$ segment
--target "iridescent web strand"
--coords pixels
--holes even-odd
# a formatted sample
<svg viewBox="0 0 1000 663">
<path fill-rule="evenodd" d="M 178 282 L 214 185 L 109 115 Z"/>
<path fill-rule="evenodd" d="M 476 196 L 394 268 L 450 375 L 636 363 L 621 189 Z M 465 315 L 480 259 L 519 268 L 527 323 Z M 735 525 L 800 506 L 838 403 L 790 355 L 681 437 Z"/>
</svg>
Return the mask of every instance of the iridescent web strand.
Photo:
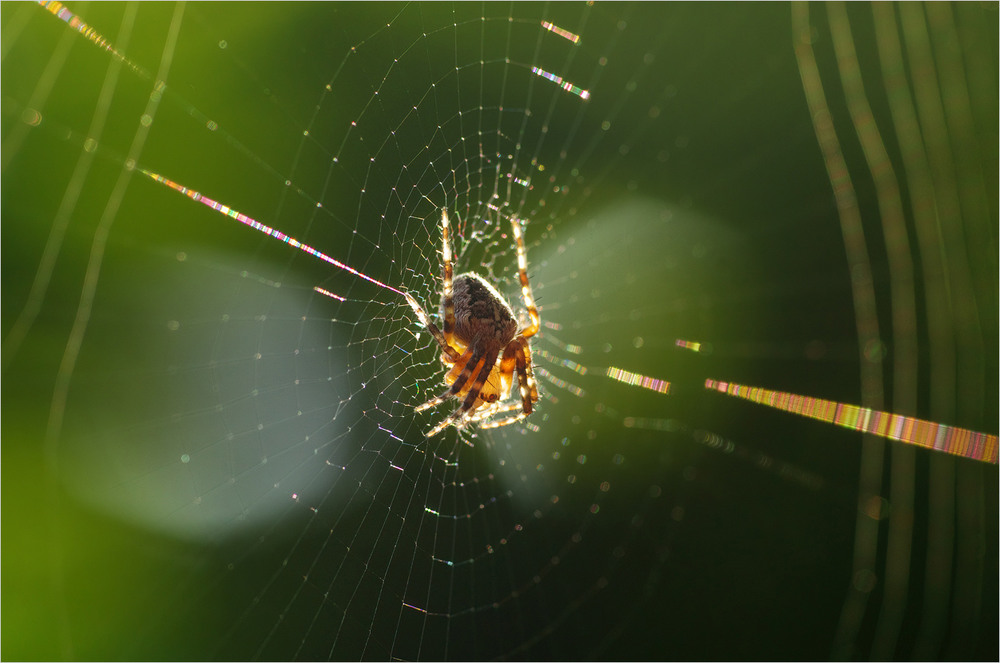
<svg viewBox="0 0 1000 663">
<path fill-rule="evenodd" d="M 568 40 L 574 44 L 580 43 L 580 36 L 557 26 L 547 21 L 542 21 L 541 26 L 557 35 L 562 37 Z"/>
<path fill-rule="evenodd" d="M 412 298 L 408 294 L 373 278 L 275 229 L 261 223 L 248 216 L 184 186 L 178 184 L 155 173 L 142 169 L 142 173 L 152 179 L 180 193 L 254 229 L 287 244 L 334 266 L 378 286 L 404 296 L 409 303 Z"/>
<path fill-rule="evenodd" d="M 662 394 L 669 394 L 670 383 L 664 380 L 658 379 L 627 371 L 614 367 L 609 367 L 606 371 L 606 376 L 632 386 L 636 386 L 652 390 Z"/>
<path fill-rule="evenodd" d="M 590 95 L 589 91 L 583 89 L 565 80 L 561 77 L 534 66 L 532 66 L 532 73 L 536 74 L 559 85 L 564 90 L 580 97 L 585 100 L 589 99 Z"/>
<path fill-rule="evenodd" d="M 346 298 L 335 294 L 315 285 L 313 290 L 321 294 L 330 298 L 335 299 L 342 302 L 346 301 Z"/>
<path fill-rule="evenodd" d="M 705 383 L 705 388 L 782 410 L 888 439 L 994 464 L 998 464 L 998 436 L 862 407 L 816 398 L 708 379 Z"/>
<path fill-rule="evenodd" d="M 99 47 L 109 52 L 115 57 L 128 65 L 131 69 L 148 77 L 147 73 L 116 50 L 113 44 L 72 12 L 60 2 L 51 0 L 38 0 L 38 4 L 52 14 L 67 23 L 71 28 L 76 30 L 84 37 Z"/>
</svg>

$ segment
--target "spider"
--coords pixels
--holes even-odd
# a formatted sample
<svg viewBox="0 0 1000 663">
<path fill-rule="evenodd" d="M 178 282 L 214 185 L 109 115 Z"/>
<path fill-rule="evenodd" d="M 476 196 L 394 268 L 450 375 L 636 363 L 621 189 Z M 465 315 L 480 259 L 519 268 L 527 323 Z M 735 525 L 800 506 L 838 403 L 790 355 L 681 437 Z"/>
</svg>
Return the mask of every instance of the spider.
<svg viewBox="0 0 1000 663">
<path fill-rule="evenodd" d="M 443 331 L 436 326 L 413 296 L 404 292 L 404 296 L 424 327 L 430 332 L 441 348 L 441 361 L 449 368 L 443 380 L 450 387 L 442 394 L 416 407 L 416 413 L 433 407 L 451 398 L 464 399 L 454 412 L 427 432 L 427 438 L 436 435 L 450 424 L 462 429 L 468 422 L 482 422 L 481 427 L 490 428 L 512 424 L 530 415 L 539 397 L 533 374 L 529 338 L 539 331 L 540 319 L 528 279 L 526 254 L 520 222 L 515 218 L 511 219 L 516 246 L 521 291 L 530 324 L 520 329 L 512 307 L 497 289 L 479 275 L 469 272 L 453 277 L 452 255 L 449 237 L 449 220 L 446 210 L 442 209 L 441 228 L 443 246 L 441 304 Z M 505 402 L 510 395 L 516 370 L 521 400 Z M 498 419 L 492 417 L 519 409 L 519 413 Z"/>
</svg>

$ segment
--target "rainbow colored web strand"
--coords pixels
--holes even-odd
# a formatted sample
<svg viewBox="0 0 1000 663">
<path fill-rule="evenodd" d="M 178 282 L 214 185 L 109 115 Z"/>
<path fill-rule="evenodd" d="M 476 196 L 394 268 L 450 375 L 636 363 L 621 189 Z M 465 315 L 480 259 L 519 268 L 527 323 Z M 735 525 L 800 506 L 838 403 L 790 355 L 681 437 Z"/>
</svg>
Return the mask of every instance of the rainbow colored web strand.
<svg viewBox="0 0 1000 663">
<path fill-rule="evenodd" d="M 881 436 L 888 439 L 994 464 L 998 464 L 998 436 L 931 422 L 915 418 L 832 401 L 708 379 L 704 387 L 754 402 L 858 431 Z"/>
<path fill-rule="evenodd" d="M 561 77 L 534 66 L 531 68 L 531 72 L 555 83 L 564 90 L 576 95 L 585 100 L 589 99 L 590 95 L 589 91 L 583 89 L 565 80 Z"/>
<path fill-rule="evenodd" d="M 313 290 L 323 295 L 336 300 L 343 302 L 347 299 L 343 297 L 317 286 L 314 286 Z"/>
<path fill-rule="evenodd" d="M 52 14 L 67 23 L 71 28 L 76 30 L 84 37 L 99 47 L 107 51 L 137 72 L 144 73 L 141 69 L 116 50 L 112 43 L 64 6 L 61 2 L 50 0 L 38 0 L 38 4 Z"/>
<path fill-rule="evenodd" d="M 275 229 L 261 223 L 248 216 L 184 186 L 176 183 L 155 173 L 142 169 L 142 173 L 151 179 L 185 195 L 195 201 L 203 204 L 264 234 L 279 240 L 308 254 L 378 286 L 404 296 L 409 302 L 410 297 L 406 293 L 373 278 Z M 344 300 L 323 290 L 322 294 L 338 299 Z"/>
<path fill-rule="evenodd" d="M 620 368 L 614 367 L 607 367 L 605 376 L 632 386 L 636 386 L 651 390 L 663 394 L 668 394 L 670 391 L 670 383 L 664 380 L 647 376 L 641 374 L 630 372 Z"/>
<path fill-rule="evenodd" d="M 542 21 L 541 26 L 545 29 L 568 40 L 574 44 L 578 44 L 580 41 L 580 36 L 557 26 L 547 21 Z"/>
</svg>

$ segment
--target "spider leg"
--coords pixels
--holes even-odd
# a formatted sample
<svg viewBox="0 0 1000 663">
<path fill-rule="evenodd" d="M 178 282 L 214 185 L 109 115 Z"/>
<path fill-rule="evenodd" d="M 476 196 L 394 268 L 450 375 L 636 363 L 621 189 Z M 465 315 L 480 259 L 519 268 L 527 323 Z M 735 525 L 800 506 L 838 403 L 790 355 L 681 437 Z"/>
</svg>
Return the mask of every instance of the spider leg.
<svg viewBox="0 0 1000 663">
<path fill-rule="evenodd" d="M 533 412 L 533 403 L 538 400 L 537 387 L 535 383 L 531 369 L 530 352 L 527 340 L 521 337 L 516 337 L 505 349 L 501 365 L 502 370 L 505 366 L 509 371 L 512 367 L 517 371 L 521 401 L 510 403 L 482 413 L 473 419 L 480 422 L 481 428 L 497 428 L 515 423 L 525 418 Z M 499 414 L 517 409 L 519 406 L 521 411 L 515 415 L 496 420 L 485 420 Z"/>
<path fill-rule="evenodd" d="M 453 294 L 453 272 L 452 255 L 449 232 L 449 220 L 446 209 L 442 208 L 441 226 L 442 242 L 442 264 L 443 268 L 442 281 L 442 307 L 444 315 L 444 334 L 446 339 L 450 339 L 455 327 L 455 316 Z"/>
<path fill-rule="evenodd" d="M 480 422 L 487 421 L 481 426 L 487 428 L 495 427 L 494 423 L 488 421 L 491 417 L 518 409 L 523 409 L 523 405 L 520 401 L 516 401 L 502 404 L 498 403 L 492 404 L 477 411 L 474 415 L 469 417 L 469 420 L 473 422 Z"/>
<path fill-rule="evenodd" d="M 462 370 L 448 389 L 439 395 L 434 397 L 420 405 L 414 408 L 414 412 L 420 412 L 442 403 L 453 397 L 458 392 L 453 392 L 454 385 L 459 385 L 459 391 L 471 376 L 472 369 L 482 356 L 476 354 L 472 346 L 459 358 L 455 365 L 462 366 Z"/>
<path fill-rule="evenodd" d="M 521 331 L 521 335 L 525 338 L 531 337 L 537 333 L 540 327 L 540 317 L 533 296 L 527 273 L 527 259 L 522 230 L 519 219 L 512 216 L 511 220 L 513 232 L 516 241 L 519 276 L 523 300 L 531 322 L 530 326 Z"/>
<path fill-rule="evenodd" d="M 425 433 L 425 437 L 429 438 L 434 436 L 441 432 L 445 428 L 453 422 L 454 415 L 451 415 L 440 422 L 434 427 L 432 429 Z"/>
<path fill-rule="evenodd" d="M 479 370 L 473 383 L 469 389 L 460 410 L 466 412 L 471 410 L 481 391 L 490 373 L 496 364 L 497 352 L 486 353 L 482 366 Z M 452 391 L 458 393 L 453 384 Z"/>
<path fill-rule="evenodd" d="M 517 414 L 502 419 L 486 421 L 479 424 L 480 428 L 486 429 L 502 427 L 516 423 L 526 418 L 528 414 L 522 411 Z M 516 408 L 519 404 L 513 404 Z"/>
<path fill-rule="evenodd" d="M 522 337 L 523 352 L 525 363 L 525 369 L 523 379 L 530 393 L 529 397 L 531 403 L 538 402 L 539 396 L 537 386 L 537 382 L 534 377 L 533 372 L 533 366 L 529 342 Z M 523 376 L 519 371 L 519 384 Z"/>
<path fill-rule="evenodd" d="M 435 406 L 447 400 L 451 395 L 450 390 L 438 396 L 437 396 L 414 408 L 414 412 L 418 412 L 418 413 Z"/>
<path fill-rule="evenodd" d="M 462 371 L 456 378 L 454 382 L 446 393 L 446 396 L 456 396 L 464 390 L 465 386 L 483 357 L 485 351 L 480 348 L 478 342 L 474 342 L 471 351 L 471 356 L 465 364 Z"/>
<path fill-rule="evenodd" d="M 404 297 L 411 308 L 415 313 L 423 326 L 429 331 L 438 343 L 443 351 L 453 362 L 458 361 L 461 355 L 457 350 L 450 345 L 440 330 L 430 319 L 428 315 L 413 296 L 407 292 L 403 292 Z"/>
<path fill-rule="evenodd" d="M 461 427 L 471 411 L 491 371 L 495 365 L 497 356 L 495 352 L 486 354 L 472 384 L 469 388 L 462 405 L 436 426 L 426 433 L 426 437 L 432 437 L 449 425 L 455 425 Z M 477 352 L 466 366 L 462 373 L 445 396 L 456 395 L 462 390 L 460 384 L 465 384 L 471 374 L 470 366 L 474 367 L 479 364 L 479 356 L 483 353 Z"/>
<path fill-rule="evenodd" d="M 526 415 L 533 411 L 532 404 L 538 401 L 537 387 L 533 375 L 530 356 L 530 347 L 526 338 L 519 336 L 512 340 L 504 350 L 501 366 L 501 370 L 508 372 L 517 372 L 522 407 Z"/>
<path fill-rule="evenodd" d="M 474 344 L 456 361 L 459 363 L 466 359 L 462 370 L 450 387 L 443 393 L 416 407 L 414 412 L 420 412 L 443 402 L 459 393 L 472 375 L 472 372 L 482 357 L 483 351 Z"/>
<path fill-rule="evenodd" d="M 528 342 L 523 336 L 514 340 L 518 343 L 515 350 L 516 362 L 516 369 L 518 377 L 519 387 L 523 408 L 523 414 L 527 416 L 533 412 L 532 403 L 538 400 L 537 388 L 535 384 L 529 356 Z"/>
</svg>

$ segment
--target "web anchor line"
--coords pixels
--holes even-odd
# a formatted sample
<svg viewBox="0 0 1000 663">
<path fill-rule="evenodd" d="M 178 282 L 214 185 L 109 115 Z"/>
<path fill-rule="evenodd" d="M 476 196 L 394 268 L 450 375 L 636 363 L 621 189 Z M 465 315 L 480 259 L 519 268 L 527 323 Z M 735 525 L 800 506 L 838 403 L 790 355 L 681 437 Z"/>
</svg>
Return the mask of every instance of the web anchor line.
<svg viewBox="0 0 1000 663">
<path fill-rule="evenodd" d="M 38 4 L 44 9 L 67 24 L 70 28 L 75 30 L 92 43 L 127 65 L 132 71 L 147 79 L 151 78 L 150 74 L 141 67 L 130 60 L 116 48 L 114 44 L 85 22 L 78 16 L 69 10 L 63 3 L 56 0 L 38 0 Z"/>
<path fill-rule="evenodd" d="M 278 230 L 259 222 L 254 219 L 199 192 L 177 183 L 149 170 L 139 169 L 142 173 L 151 179 L 172 189 L 220 213 L 264 234 L 274 238 L 338 268 L 380 287 L 403 296 L 414 310 L 419 310 L 417 303 L 410 294 L 380 281 Z M 344 298 L 319 288 L 313 288 L 321 294 L 342 301 Z"/>
<path fill-rule="evenodd" d="M 859 406 L 745 385 L 706 379 L 705 388 L 803 416 L 896 441 L 996 465 L 998 461 L 998 436 Z"/>
</svg>

